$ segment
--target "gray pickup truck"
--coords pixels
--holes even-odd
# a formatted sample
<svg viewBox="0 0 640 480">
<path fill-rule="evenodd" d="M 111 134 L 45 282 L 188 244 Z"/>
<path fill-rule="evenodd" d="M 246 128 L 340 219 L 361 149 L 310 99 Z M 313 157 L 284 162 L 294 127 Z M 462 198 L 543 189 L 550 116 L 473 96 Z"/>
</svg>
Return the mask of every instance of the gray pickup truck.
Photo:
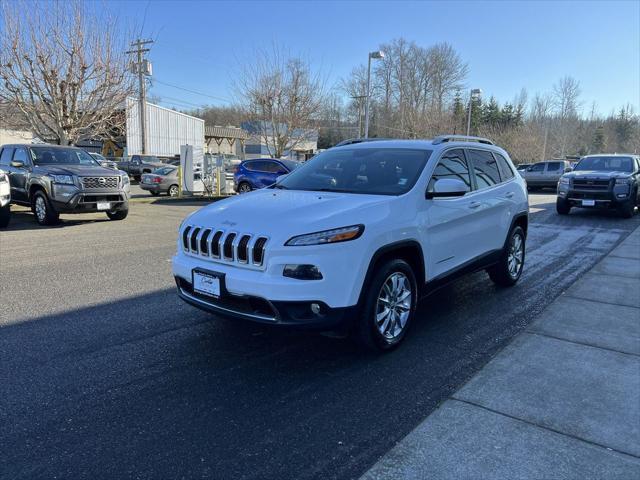
<svg viewBox="0 0 640 480">
<path fill-rule="evenodd" d="M 16 144 L 0 146 L 0 168 L 8 174 L 10 185 L 11 203 L 31 207 L 38 223 L 42 225 L 56 224 L 61 213 L 81 213 L 104 212 L 112 220 L 121 220 L 127 217 L 130 194 L 129 178 L 125 172 L 104 168 L 86 152 L 80 148 L 49 145 L 29 145 Z"/>
<path fill-rule="evenodd" d="M 159 157 L 148 155 L 133 155 L 127 160 L 122 160 L 117 163 L 117 169 L 124 171 L 131 177 L 137 181 L 139 181 L 142 175 L 146 173 L 150 173 L 154 170 L 161 167 L 166 166 L 166 164 L 160 161 Z"/>
</svg>

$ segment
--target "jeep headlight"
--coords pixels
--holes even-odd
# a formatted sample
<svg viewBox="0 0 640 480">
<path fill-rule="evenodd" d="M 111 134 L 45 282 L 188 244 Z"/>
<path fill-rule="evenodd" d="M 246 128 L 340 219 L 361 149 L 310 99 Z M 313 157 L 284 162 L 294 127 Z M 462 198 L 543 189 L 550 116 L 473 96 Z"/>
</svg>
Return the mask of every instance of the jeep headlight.
<svg viewBox="0 0 640 480">
<path fill-rule="evenodd" d="M 364 225 L 354 225 L 352 226 L 344 227 L 307 234 L 296 236 L 288 240 L 285 244 L 287 246 L 304 246 L 325 244 L 332 243 L 336 243 L 353 240 L 359 238 L 362 234 L 364 230 Z"/>
<path fill-rule="evenodd" d="M 628 185 L 632 183 L 632 182 L 631 178 L 616 178 L 615 183 L 615 184 L 620 185 Z"/>
<path fill-rule="evenodd" d="M 69 175 L 50 175 L 50 176 L 54 182 L 54 183 L 63 184 L 67 184 L 74 185 L 73 177 Z"/>
</svg>

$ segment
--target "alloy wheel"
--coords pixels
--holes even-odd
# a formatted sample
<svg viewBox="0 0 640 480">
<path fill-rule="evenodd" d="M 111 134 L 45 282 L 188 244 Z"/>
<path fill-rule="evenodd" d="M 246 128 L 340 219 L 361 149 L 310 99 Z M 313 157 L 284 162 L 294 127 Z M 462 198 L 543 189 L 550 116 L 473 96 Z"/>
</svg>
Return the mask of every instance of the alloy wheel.
<svg viewBox="0 0 640 480">
<path fill-rule="evenodd" d="M 410 315 L 413 297 L 411 283 L 407 276 L 401 272 L 395 272 L 388 276 L 382 286 L 378 295 L 376 310 L 376 326 L 379 332 L 387 339 L 391 340 L 399 336 L 405 328 Z"/>
<path fill-rule="evenodd" d="M 251 191 L 251 189 L 250 185 L 244 183 L 240 185 L 239 190 L 240 193 L 246 193 Z"/>
<path fill-rule="evenodd" d="M 177 186 L 174 185 L 170 187 L 168 192 L 169 196 L 174 197 L 178 196 L 179 191 Z"/>
<path fill-rule="evenodd" d="M 43 197 L 42 196 L 38 196 L 35 200 L 35 212 L 37 217 L 39 221 L 44 221 L 46 217 L 46 205 Z"/>
<path fill-rule="evenodd" d="M 518 277 L 521 271 L 523 265 L 524 255 L 524 242 L 522 237 L 519 233 L 515 233 L 512 238 L 508 256 L 508 268 L 510 276 L 514 279 Z"/>
</svg>

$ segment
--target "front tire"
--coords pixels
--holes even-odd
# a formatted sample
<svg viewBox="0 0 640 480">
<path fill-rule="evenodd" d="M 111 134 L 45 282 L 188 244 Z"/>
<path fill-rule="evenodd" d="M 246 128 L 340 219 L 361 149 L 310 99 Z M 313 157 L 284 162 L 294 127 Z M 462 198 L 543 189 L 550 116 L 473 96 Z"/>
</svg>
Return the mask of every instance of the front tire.
<svg viewBox="0 0 640 480">
<path fill-rule="evenodd" d="M 635 210 L 635 203 L 633 199 L 635 198 L 635 194 L 633 191 L 632 194 L 631 199 L 624 203 L 619 206 L 618 210 L 621 216 L 626 219 L 633 217 Z"/>
<path fill-rule="evenodd" d="M 253 190 L 250 184 L 246 182 L 243 182 L 239 184 L 238 189 L 238 193 L 240 194 L 247 193 Z"/>
<path fill-rule="evenodd" d="M 567 215 L 570 213 L 571 207 L 569 203 L 565 200 L 558 198 L 556 204 L 556 210 L 559 215 Z"/>
<path fill-rule="evenodd" d="M 10 204 L 5 205 L 7 206 L 1 207 L 0 208 L 0 228 L 4 228 L 8 226 L 11 217 Z"/>
<path fill-rule="evenodd" d="M 367 285 L 360 315 L 352 333 L 354 340 L 366 349 L 379 352 L 393 349 L 403 340 L 415 314 L 418 295 L 417 283 L 412 269 L 408 263 L 400 259 L 394 259 L 388 261 L 375 270 L 372 280 Z"/>
<path fill-rule="evenodd" d="M 128 209 L 124 209 L 126 210 L 118 210 L 110 212 L 106 212 L 107 215 L 110 220 L 116 221 L 123 220 L 127 217 L 128 213 Z"/>
<path fill-rule="evenodd" d="M 36 191 L 32 198 L 32 210 L 36 218 L 37 223 L 40 225 L 47 226 L 56 224 L 59 220 L 59 215 L 52 206 L 46 194 L 42 191 Z"/>
<path fill-rule="evenodd" d="M 495 284 L 505 287 L 514 285 L 519 279 L 523 270 L 525 258 L 525 236 L 524 231 L 520 226 L 516 226 L 510 231 L 509 236 L 498 263 L 487 270 L 490 278 Z"/>
</svg>

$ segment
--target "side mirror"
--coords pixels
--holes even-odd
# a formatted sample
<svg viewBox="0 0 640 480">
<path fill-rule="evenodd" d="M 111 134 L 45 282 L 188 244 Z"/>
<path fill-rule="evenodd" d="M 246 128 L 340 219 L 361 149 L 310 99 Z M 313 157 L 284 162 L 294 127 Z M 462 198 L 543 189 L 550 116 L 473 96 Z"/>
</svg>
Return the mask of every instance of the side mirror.
<svg viewBox="0 0 640 480">
<path fill-rule="evenodd" d="M 565 167 L 564 172 L 567 173 L 572 171 L 573 169 L 570 167 Z"/>
<path fill-rule="evenodd" d="M 23 161 L 17 160 L 15 161 L 11 161 L 11 166 L 15 167 L 16 168 L 21 168 L 25 166 L 25 164 Z"/>
<path fill-rule="evenodd" d="M 527 166 L 526 171 L 529 172 L 533 170 L 533 167 L 531 166 L 529 167 L 528 168 Z"/>
<path fill-rule="evenodd" d="M 426 195 L 426 199 L 441 198 L 459 197 L 463 196 L 470 191 L 469 187 L 463 181 L 456 179 L 441 179 L 436 181 L 433 187 L 433 191 L 427 191 Z"/>
</svg>

